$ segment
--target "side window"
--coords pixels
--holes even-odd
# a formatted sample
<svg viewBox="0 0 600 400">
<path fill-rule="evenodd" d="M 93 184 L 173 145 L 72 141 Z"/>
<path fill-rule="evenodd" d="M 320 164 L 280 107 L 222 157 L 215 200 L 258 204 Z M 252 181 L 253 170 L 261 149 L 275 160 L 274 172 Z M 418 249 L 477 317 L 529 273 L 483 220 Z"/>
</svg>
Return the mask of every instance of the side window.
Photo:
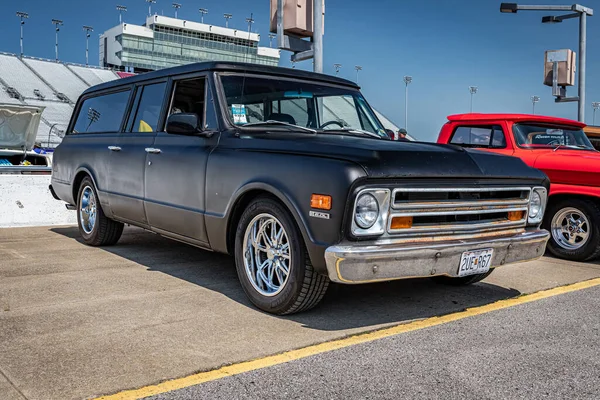
<svg viewBox="0 0 600 400">
<path fill-rule="evenodd" d="M 161 82 L 140 87 L 141 95 L 138 107 L 135 116 L 134 122 L 131 128 L 131 132 L 156 132 L 158 121 L 162 107 L 166 86 L 166 82 Z"/>
<path fill-rule="evenodd" d="M 204 77 L 185 80 L 175 82 L 175 89 L 169 111 L 169 115 L 177 113 L 193 113 L 197 114 L 200 120 L 200 126 L 204 126 L 205 110 L 205 90 L 206 82 Z"/>
<path fill-rule="evenodd" d="M 462 145 L 466 147 L 500 148 L 506 148 L 506 141 L 504 133 L 500 125 L 495 125 L 493 126 L 481 126 L 477 127 L 467 126 L 460 126 L 456 128 L 450 142 L 452 144 Z"/>
<path fill-rule="evenodd" d="M 73 133 L 102 133 L 119 132 L 123 117 L 125 113 L 129 97 L 130 90 L 123 91 L 92 97 L 84 100 L 81 106 L 73 128 Z"/>
</svg>

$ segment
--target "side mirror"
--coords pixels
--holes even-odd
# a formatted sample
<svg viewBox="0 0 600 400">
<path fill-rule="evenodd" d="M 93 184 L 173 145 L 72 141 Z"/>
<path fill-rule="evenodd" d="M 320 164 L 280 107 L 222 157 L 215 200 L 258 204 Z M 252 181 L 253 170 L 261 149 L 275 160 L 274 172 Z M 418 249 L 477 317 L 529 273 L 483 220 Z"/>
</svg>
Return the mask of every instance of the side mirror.
<svg viewBox="0 0 600 400">
<path fill-rule="evenodd" d="M 199 134 L 201 130 L 199 126 L 200 122 L 200 119 L 198 115 L 194 113 L 180 113 L 176 114 L 172 114 L 168 117 L 166 125 L 166 132 L 170 134 L 193 135 Z"/>
</svg>

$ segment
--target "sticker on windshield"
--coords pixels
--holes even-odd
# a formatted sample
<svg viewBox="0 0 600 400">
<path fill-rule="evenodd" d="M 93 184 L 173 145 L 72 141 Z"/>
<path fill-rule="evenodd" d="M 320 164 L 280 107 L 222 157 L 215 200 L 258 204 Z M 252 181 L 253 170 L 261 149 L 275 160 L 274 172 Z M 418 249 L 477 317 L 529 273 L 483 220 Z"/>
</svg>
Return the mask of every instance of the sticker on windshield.
<svg viewBox="0 0 600 400">
<path fill-rule="evenodd" d="M 244 104 L 233 104 L 232 107 L 233 120 L 235 124 L 243 124 L 247 123 L 246 113 L 246 109 Z"/>
</svg>

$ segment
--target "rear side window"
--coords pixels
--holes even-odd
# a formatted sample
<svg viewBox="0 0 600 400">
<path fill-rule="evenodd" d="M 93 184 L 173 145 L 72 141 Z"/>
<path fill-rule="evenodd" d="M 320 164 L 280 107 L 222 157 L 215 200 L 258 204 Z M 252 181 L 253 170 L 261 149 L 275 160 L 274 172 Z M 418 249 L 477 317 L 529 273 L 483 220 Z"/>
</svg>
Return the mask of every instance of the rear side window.
<svg viewBox="0 0 600 400">
<path fill-rule="evenodd" d="M 147 85 L 140 89 L 142 90 L 140 101 L 132 128 L 132 132 L 156 132 L 158 121 L 162 107 L 166 86 L 166 82 Z"/>
<path fill-rule="evenodd" d="M 492 126 L 460 126 L 456 128 L 451 139 L 450 143 L 467 147 L 494 148 L 506 148 L 506 141 L 504 133 L 500 125 L 494 125 Z"/>
<path fill-rule="evenodd" d="M 120 128 L 127 106 L 130 90 L 102 95 L 101 95 L 84 100 L 81 106 L 73 129 L 73 133 L 103 133 L 118 132 Z"/>
</svg>

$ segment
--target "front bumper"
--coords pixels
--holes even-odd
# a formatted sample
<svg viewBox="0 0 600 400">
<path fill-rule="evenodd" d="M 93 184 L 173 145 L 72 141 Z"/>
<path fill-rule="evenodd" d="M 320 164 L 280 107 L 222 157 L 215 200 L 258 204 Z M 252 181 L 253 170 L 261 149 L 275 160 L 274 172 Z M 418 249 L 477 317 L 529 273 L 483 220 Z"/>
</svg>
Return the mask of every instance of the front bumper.
<svg viewBox="0 0 600 400">
<path fill-rule="evenodd" d="M 490 268 L 496 267 L 512 263 L 539 259 L 543 254 L 550 235 L 548 231 L 540 229 L 531 229 L 520 233 L 504 236 L 433 243 L 379 242 L 344 242 L 326 249 L 325 258 L 329 278 L 336 283 L 354 284 L 410 278 L 427 277 L 442 275 L 457 277 L 462 252 L 490 248 L 494 249 Z"/>
</svg>

